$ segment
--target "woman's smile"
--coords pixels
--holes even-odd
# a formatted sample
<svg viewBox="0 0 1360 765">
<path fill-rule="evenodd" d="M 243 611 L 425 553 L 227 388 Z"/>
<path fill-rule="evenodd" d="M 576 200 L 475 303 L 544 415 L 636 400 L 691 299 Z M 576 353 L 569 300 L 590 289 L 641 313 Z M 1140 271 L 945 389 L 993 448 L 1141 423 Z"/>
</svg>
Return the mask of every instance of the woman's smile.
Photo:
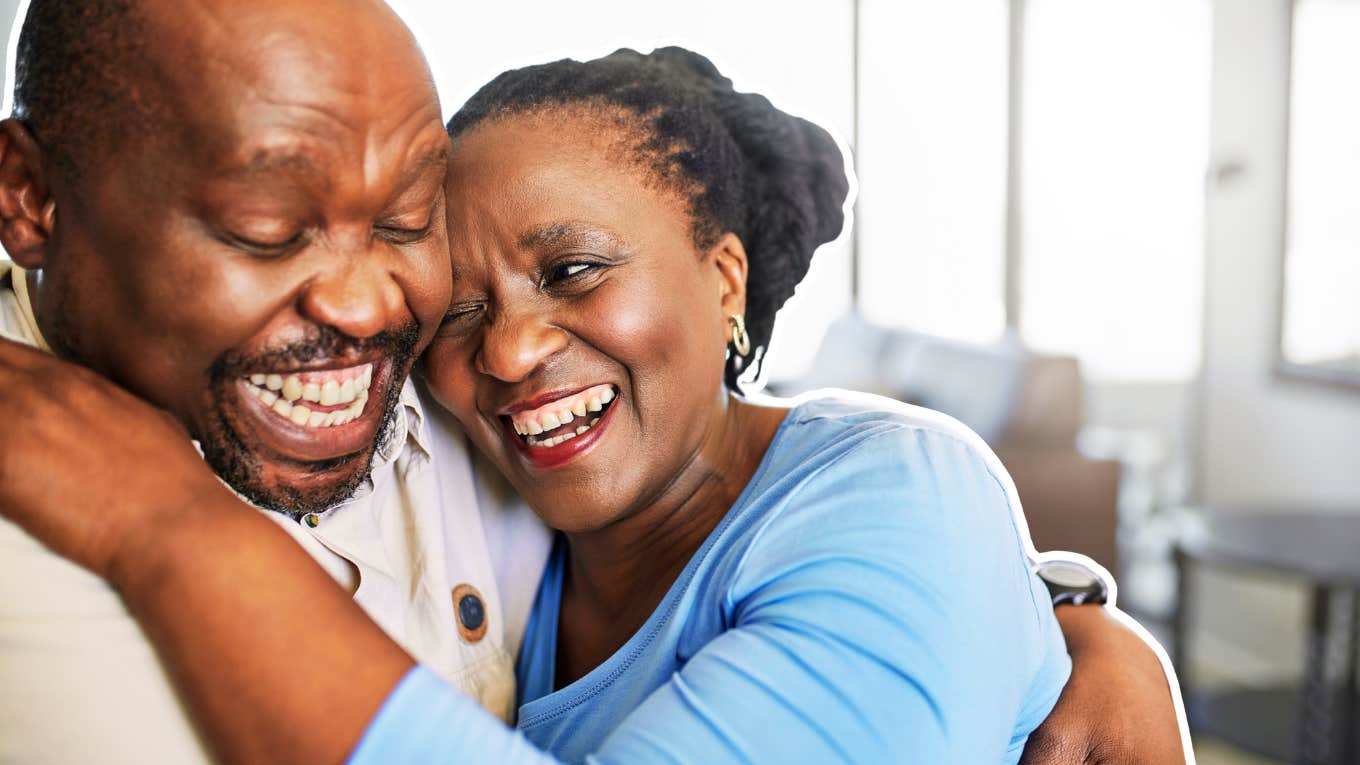
<svg viewBox="0 0 1360 765">
<path fill-rule="evenodd" d="M 613 405 L 618 399 L 615 387 L 610 384 L 600 384 L 572 391 L 558 391 L 528 399 L 506 408 L 500 416 L 505 437 L 531 466 L 542 468 L 558 467 L 585 453 L 600 441 L 612 419 Z"/>
</svg>

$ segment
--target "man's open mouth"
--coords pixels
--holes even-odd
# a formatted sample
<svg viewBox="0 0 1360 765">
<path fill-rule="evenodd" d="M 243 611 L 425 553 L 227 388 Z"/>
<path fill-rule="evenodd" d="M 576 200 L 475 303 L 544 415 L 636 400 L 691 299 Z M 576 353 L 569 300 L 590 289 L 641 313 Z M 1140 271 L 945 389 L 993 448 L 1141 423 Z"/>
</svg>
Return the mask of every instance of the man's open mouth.
<svg viewBox="0 0 1360 765">
<path fill-rule="evenodd" d="M 260 400 L 269 411 L 295 425 L 315 429 L 336 427 L 347 424 L 361 417 L 369 401 L 369 390 L 373 380 L 373 363 L 340 369 L 309 371 L 284 375 L 280 374 L 256 373 L 246 378 L 246 390 Z"/>
<path fill-rule="evenodd" d="M 596 426 L 617 397 L 616 391 L 612 385 L 605 384 L 596 386 L 556 400 L 532 410 L 516 412 L 507 416 L 511 427 L 530 449 L 548 449 L 584 435 Z"/>
</svg>

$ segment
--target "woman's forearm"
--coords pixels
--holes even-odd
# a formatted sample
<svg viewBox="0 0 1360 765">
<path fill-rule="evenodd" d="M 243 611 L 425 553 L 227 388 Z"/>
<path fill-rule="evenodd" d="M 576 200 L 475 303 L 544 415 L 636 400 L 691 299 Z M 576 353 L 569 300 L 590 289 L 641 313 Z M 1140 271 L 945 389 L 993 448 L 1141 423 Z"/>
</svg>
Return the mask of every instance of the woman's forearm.
<svg viewBox="0 0 1360 765">
<path fill-rule="evenodd" d="M 116 561 L 111 577 L 157 649 L 204 732 L 224 762 L 279 763 L 343 762 L 386 697 L 413 663 L 295 543 L 269 520 L 225 491 L 187 512 L 183 521 L 163 525 L 129 542 Z"/>
</svg>

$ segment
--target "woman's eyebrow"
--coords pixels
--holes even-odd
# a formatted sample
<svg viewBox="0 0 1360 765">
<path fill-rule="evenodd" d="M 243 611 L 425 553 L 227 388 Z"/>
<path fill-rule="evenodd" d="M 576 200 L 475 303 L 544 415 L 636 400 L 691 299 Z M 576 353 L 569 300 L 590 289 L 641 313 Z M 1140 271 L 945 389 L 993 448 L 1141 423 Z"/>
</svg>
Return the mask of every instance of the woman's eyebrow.
<svg viewBox="0 0 1360 765">
<path fill-rule="evenodd" d="M 612 232 L 597 225 L 574 221 L 547 224 L 537 227 L 521 235 L 518 241 L 521 248 L 529 250 L 550 249 L 566 246 L 622 246 L 622 240 Z"/>
</svg>

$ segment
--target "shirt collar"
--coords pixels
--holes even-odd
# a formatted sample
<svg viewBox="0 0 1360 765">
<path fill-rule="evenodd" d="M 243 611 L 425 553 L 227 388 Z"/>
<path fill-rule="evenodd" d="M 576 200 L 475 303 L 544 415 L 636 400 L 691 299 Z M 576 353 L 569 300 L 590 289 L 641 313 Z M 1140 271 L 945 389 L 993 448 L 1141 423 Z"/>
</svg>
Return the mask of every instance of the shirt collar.
<svg viewBox="0 0 1360 765">
<path fill-rule="evenodd" d="M 40 331 L 33 308 L 28 288 L 27 271 L 12 262 L 0 261 L 0 278 L 8 271 L 10 276 L 11 288 L 15 296 L 22 320 L 30 340 L 34 346 L 43 351 L 49 353 L 53 352 Z"/>
<path fill-rule="evenodd" d="M 400 457 L 408 441 L 427 457 L 431 454 L 430 439 L 421 402 L 412 381 L 408 378 L 403 383 L 392 425 L 376 448 L 373 460 L 373 470 L 377 469 L 393 462 Z"/>
</svg>

